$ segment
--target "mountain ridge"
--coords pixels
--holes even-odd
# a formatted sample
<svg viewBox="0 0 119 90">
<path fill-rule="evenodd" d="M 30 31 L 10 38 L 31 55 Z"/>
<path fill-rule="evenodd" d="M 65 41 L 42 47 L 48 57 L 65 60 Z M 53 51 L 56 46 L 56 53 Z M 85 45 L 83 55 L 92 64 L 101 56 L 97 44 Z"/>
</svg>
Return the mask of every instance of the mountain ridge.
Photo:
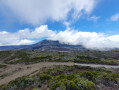
<svg viewBox="0 0 119 90">
<path fill-rule="evenodd" d="M 2 51 L 9 50 L 21 50 L 19 49 L 26 50 L 31 50 L 46 51 L 83 51 L 87 50 L 87 49 L 80 45 L 74 45 L 62 44 L 58 41 L 46 40 L 42 40 L 44 41 L 41 41 L 35 44 L 31 45 L 25 45 L 11 46 L 0 46 L 0 50 Z"/>
<path fill-rule="evenodd" d="M 77 51 L 81 50 L 82 51 L 86 50 L 83 46 L 79 45 L 74 45 L 62 44 L 58 41 L 47 40 L 43 40 L 43 41 L 37 43 L 27 47 L 26 47 L 22 49 L 28 50 L 32 50 L 45 51 Z"/>
</svg>

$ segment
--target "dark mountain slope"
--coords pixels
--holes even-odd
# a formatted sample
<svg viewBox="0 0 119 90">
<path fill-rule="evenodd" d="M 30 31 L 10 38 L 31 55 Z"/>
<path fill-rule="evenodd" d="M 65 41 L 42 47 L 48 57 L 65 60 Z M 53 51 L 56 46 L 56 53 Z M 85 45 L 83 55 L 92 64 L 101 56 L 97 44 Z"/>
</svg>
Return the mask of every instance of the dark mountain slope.
<svg viewBox="0 0 119 90">
<path fill-rule="evenodd" d="M 32 50 L 45 51 L 82 51 L 86 50 L 83 46 L 79 45 L 74 45 L 62 44 L 58 42 L 60 41 L 58 41 L 44 40 L 40 42 L 33 45 L 31 45 L 27 47 L 26 47 L 22 49 L 28 50 Z"/>
<path fill-rule="evenodd" d="M 13 46 L 0 46 L 0 50 L 2 51 L 7 50 L 20 50 L 18 49 L 26 50 L 30 50 L 45 51 L 82 51 L 86 50 L 83 46 L 79 45 L 73 45 L 63 44 L 59 43 L 59 41 L 44 40 L 40 42 L 32 45 L 27 45 Z"/>
</svg>

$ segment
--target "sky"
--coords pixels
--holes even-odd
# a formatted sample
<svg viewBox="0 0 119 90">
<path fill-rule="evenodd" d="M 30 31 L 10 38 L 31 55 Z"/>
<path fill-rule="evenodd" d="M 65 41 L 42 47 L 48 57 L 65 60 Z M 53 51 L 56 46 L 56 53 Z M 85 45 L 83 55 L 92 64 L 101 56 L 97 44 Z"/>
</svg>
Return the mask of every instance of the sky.
<svg viewBox="0 0 119 90">
<path fill-rule="evenodd" d="M 52 40 L 57 40 L 61 43 L 63 43 L 73 45 L 81 45 L 89 49 L 97 49 L 104 50 L 108 49 L 119 48 L 119 0 L 0 0 L 0 46 L 17 45 L 28 45 L 33 44 L 45 39 Z"/>
</svg>

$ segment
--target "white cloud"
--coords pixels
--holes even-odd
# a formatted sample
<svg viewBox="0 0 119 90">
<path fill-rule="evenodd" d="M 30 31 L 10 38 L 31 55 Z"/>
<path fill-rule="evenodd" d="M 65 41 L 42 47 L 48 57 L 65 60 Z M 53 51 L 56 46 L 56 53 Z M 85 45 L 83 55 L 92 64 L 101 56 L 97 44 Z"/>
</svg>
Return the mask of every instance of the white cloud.
<svg viewBox="0 0 119 90">
<path fill-rule="evenodd" d="M 19 45 L 32 44 L 36 42 L 32 39 L 40 39 L 44 37 L 47 37 L 48 40 L 57 40 L 61 43 L 63 43 L 73 45 L 81 45 L 89 49 L 97 49 L 104 50 L 116 48 L 119 48 L 119 35 L 107 35 L 103 33 L 89 32 L 83 32 L 78 30 L 74 30 L 67 26 L 68 28 L 66 30 L 57 32 L 52 30 L 49 30 L 47 25 L 40 25 L 42 26 L 35 28 L 34 30 L 26 29 L 17 31 L 19 32 L 14 33 L 10 33 L 5 31 L 1 31 L 0 34 L 1 38 L 0 39 L 0 45 Z M 67 22 L 66 26 L 68 24 Z"/>
<path fill-rule="evenodd" d="M 98 16 L 92 16 L 88 18 L 90 19 L 89 20 L 97 21 L 97 20 L 101 18 Z"/>
<path fill-rule="evenodd" d="M 119 19 L 119 13 L 117 14 L 116 14 L 111 17 L 111 21 L 118 21 Z"/>
<path fill-rule="evenodd" d="M 20 30 L 16 33 L 15 34 L 15 35 L 20 38 L 24 38 L 33 39 L 31 38 L 36 39 L 37 39 L 45 37 L 47 37 L 55 35 L 56 32 L 51 30 L 49 30 L 47 25 L 41 25 L 41 26 L 36 28 L 33 30 L 28 29 Z"/>
<path fill-rule="evenodd" d="M 26 39 L 22 39 L 24 40 L 19 40 L 17 44 L 15 45 L 29 45 L 34 43 L 35 41 L 30 40 Z"/>
<path fill-rule="evenodd" d="M 13 33 L 5 32 L 7 31 L 3 31 L 1 32 L 0 33 L 0 37 L 1 35 L 0 42 L 0 46 L 2 46 L 7 45 L 5 46 L 10 45 L 27 45 L 35 43 L 34 42 L 34 41 L 26 39 L 20 38 L 16 35 L 18 34 Z"/>
<path fill-rule="evenodd" d="M 49 37 L 48 40 L 57 40 L 61 42 L 59 43 L 63 43 L 73 45 L 81 45 L 89 49 L 93 49 L 96 50 L 94 49 L 105 50 L 110 49 L 119 48 L 119 35 L 105 35 L 104 33 L 88 32 L 84 32 L 76 30 L 68 30 L 70 29 L 67 30 L 58 32 L 58 33 L 53 36 Z"/>
<path fill-rule="evenodd" d="M 73 16 L 74 17 L 79 16 L 85 13 L 89 14 L 94 8 L 98 0 L 0 0 L 0 4 L 2 9 L 7 10 L 9 10 L 9 13 L 6 14 L 10 15 L 8 14 L 12 15 L 21 21 L 23 21 L 27 23 L 33 24 L 34 25 L 41 24 L 48 20 L 52 20 L 57 21 L 66 20 L 68 15 L 71 10 L 74 10 L 72 14 Z"/>
<path fill-rule="evenodd" d="M 74 45 L 81 45 L 89 49 L 97 49 L 104 50 L 116 48 L 119 48 L 119 35 L 115 35 L 109 36 L 102 33 L 90 32 L 83 32 L 72 30 L 64 30 L 66 31 L 61 31 L 54 36 L 52 37 L 47 38 L 50 40 L 57 40 L 61 42 L 62 43 Z"/>
<path fill-rule="evenodd" d="M 0 46 L 5 45 L 24 45 L 27 44 L 25 45 L 32 44 L 36 41 L 30 40 L 32 39 L 39 39 L 45 37 L 49 37 L 55 35 L 56 32 L 51 30 L 48 30 L 48 29 L 47 25 L 43 25 L 39 27 L 34 29 L 34 30 L 27 29 L 21 30 L 17 31 L 19 32 L 12 33 L 4 31 L 1 31 L 0 34 Z"/>
</svg>

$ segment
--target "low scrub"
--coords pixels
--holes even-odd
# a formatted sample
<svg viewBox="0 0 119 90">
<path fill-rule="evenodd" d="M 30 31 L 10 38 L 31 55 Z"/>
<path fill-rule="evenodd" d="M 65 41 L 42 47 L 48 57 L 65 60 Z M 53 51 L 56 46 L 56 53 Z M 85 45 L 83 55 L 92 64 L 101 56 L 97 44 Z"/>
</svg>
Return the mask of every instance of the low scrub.
<svg viewBox="0 0 119 90">
<path fill-rule="evenodd" d="M 25 88 L 32 87 L 32 89 L 42 89 L 43 85 L 46 85 L 46 89 L 55 90 L 98 90 L 102 90 L 102 88 L 98 89 L 99 85 L 104 85 L 106 87 L 114 87 L 114 85 L 118 85 L 119 88 L 119 74 L 119 73 L 113 72 L 98 68 L 97 69 L 93 68 L 86 67 L 72 66 L 59 66 L 59 67 L 52 69 L 50 69 L 42 73 L 37 74 L 33 76 L 27 76 L 19 78 L 10 82 L 6 85 L 4 85 L 0 86 L 0 90 L 18 90 L 16 89 L 24 90 Z"/>
</svg>

